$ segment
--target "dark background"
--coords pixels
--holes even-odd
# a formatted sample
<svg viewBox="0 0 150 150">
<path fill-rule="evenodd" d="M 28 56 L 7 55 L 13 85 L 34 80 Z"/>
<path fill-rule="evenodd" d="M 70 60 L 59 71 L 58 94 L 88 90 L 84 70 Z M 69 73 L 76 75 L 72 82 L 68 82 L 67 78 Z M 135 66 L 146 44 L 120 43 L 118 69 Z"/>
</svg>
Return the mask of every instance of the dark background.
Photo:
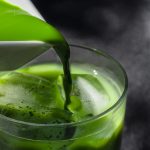
<svg viewBox="0 0 150 150">
<path fill-rule="evenodd" d="M 126 122 L 125 127 L 123 138 L 122 146 L 122 150 L 150 150 L 150 92 L 149 94 L 150 86 L 150 2 L 147 0 L 79 0 L 32 0 L 35 4 L 47 21 L 58 28 L 62 32 L 66 38 L 70 43 L 82 44 L 88 46 L 104 50 L 119 60 L 126 70 L 128 75 L 129 81 L 129 90 L 127 106 Z"/>
</svg>

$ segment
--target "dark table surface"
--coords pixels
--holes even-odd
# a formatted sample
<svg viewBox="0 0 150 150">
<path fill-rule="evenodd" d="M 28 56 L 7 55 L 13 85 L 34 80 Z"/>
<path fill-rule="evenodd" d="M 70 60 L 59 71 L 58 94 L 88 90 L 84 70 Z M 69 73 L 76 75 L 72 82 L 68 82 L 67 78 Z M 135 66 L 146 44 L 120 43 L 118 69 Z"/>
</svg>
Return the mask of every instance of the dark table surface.
<svg viewBox="0 0 150 150">
<path fill-rule="evenodd" d="M 145 0 L 81 0 L 81 2 L 74 0 L 56 0 L 52 1 L 44 0 L 46 1 L 33 0 L 36 5 L 47 20 L 49 22 L 59 28 L 69 42 L 78 44 L 82 44 L 87 46 L 105 50 L 107 52 L 119 60 L 126 70 L 128 75 L 129 81 L 129 87 L 127 107 L 126 120 L 123 138 L 122 146 L 122 150 L 150 150 L 150 82 L 150 2 Z"/>
</svg>

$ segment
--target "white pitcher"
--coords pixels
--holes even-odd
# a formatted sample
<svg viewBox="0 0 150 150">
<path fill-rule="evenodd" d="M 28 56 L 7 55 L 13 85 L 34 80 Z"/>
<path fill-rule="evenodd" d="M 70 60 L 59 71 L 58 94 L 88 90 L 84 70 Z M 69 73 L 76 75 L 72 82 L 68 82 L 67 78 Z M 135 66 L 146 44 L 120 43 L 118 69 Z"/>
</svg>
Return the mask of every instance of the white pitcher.
<svg viewBox="0 0 150 150">
<path fill-rule="evenodd" d="M 11 70 L 16 69 L 22 66 L 33 59 L 34 58 L 46 51 L 50 48 L 50 45 L 41 41 L 0 41 L 0 71 Z M 44 20 L 44 19 L 38 11 L 30 0 L 6 0 L 6 2 L 13 4 L 27 11 L 32 15 L 41 19 Z M 24 54 L 19 56 L 17 54 L 21 52 L 25 53 Z M 16 58 L 19 57 L 19 59 Z"/>
</svg>

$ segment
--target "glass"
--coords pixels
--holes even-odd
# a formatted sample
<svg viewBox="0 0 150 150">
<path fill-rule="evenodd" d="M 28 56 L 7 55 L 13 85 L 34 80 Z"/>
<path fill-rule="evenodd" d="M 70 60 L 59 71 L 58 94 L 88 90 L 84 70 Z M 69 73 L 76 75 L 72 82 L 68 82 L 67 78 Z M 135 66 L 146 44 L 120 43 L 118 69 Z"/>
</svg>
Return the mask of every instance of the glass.
<svg viewBox="0 0 150 150">
<path fill-rule="evenodd" d="M 111 91 L 110 94 L 114 100 L 110 107 L 109 107 L 104 111 L 97 115 L 86 120 L 75 123 L 51 124 L 42 124 L 30 123 L 17 120 L 6 117 L 7 116 L 0 115 L 0 150 L 84 150 L 119 150 L 121 140 L 121 136 L 123 128 L 125 111 L 127 91 L 127 78 L 126 74 L 124 70 L 119 63 L 110 56 L 103 51 L 81 46 L 74 45 L 70 45 L 71 49 L 71 58 L 70 62 L 71 64 L 71 68 L 75 65 L 82 69 L 83 68 L 90 74 L 95 76 L 99 75 L 107 81 L 104 83 L 104 87 L 107 83 L 112 85 L 106 87 Z M 33 64 L 49 62 L 54 63 L 61 64 L 57 56 L 54 51 L 50 50 L 34 60 L 25 66 L 24 67 L 29 66 Z M 45 137 L 48 137 L 49 132 L 62 131 L 62 129 L 66 131 L 65 135 L 61 139 L 57 140 L 57 137 L 50 138 L 48 141 Z M 72 68 L 72 73 L 75 71 Z M 76 129 L 76 134 L 73 133 Z M 117 93 L 116 95 L 113 93 Z"/>
</svg>

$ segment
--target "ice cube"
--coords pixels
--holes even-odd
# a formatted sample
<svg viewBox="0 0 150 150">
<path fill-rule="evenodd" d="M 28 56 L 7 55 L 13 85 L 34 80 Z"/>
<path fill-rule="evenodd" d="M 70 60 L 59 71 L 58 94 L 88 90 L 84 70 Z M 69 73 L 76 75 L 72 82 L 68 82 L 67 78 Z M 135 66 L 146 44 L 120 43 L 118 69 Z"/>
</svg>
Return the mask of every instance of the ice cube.
<svg viewBox="0 0 150 150">
<path fill-rule="evenodd" d="M 97 115 L 101 113 L 107 109 L 109 107 L 110 101 L 109 97 L 100 82 L 97 78 L 91 75 L 87 74 L 81 74 L 83 75 L 77 74 L 73 74 L 75 75 L 72 75 L 73 82 L 73 86 L 71 95 L 71 99 L 72 103 L 69 105 L 69 109 L 75 114 L 77 120 L 80 119 L 84 119 L 87 117 L 89 117 Z"/>
<path fill-rule="evenodd" d="M 64 104 L 64 100 L 60 94 L 60 90 L 57 84 L 57 80 L 48 81 L 48 80 L 36 76 L 30 75 L 23 73 L 11 72 L 7 72 L 0 75 L 0 110 L 1 114 L 5 115 L 5 116 L 20 120 L 31 122 L 42 123 L 48 123 L 53 122 L 56 118 L 55 119 L 57 112 L 58 111 L 62 112 L 62 115 L 58 116 L 57 115 L 57 119 L 61 122 L 66 122 L 68 118 L 68 116 L 63 113 Z"/>
</svg>

